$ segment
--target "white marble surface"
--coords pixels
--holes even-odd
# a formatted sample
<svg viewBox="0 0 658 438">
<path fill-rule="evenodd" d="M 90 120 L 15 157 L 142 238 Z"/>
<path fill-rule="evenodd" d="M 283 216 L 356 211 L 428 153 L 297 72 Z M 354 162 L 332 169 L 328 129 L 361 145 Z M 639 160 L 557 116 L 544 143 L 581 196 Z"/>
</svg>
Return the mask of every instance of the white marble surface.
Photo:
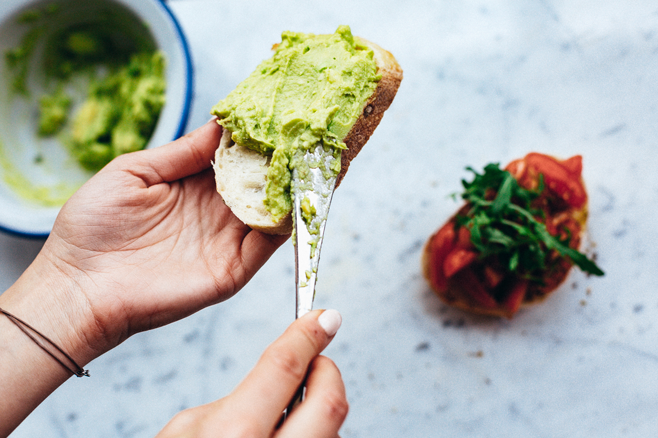
<svg viewBox="0 0 658 438">
<path fill-rule="evenodd" d="M 327 353 L 341 367 L 352 408 L 340 435 L 344 438 L 389 437 L 623 437 L 655 436 L 658 426 L 658 230 L 654 223 L 658 206 L 658 5 L 654 0 L 420 1 L 293 0 L 241 2 L 169 0 L 191 44 L 196 68 L 196 90 L 189 130 L 207 121 L 209 108 L 233 88 L 264 57 L 283 29 L 330 33 L 340 24 L 350 24 L 355 34 L 367 37 L 393 52 L 406 72 L 395 102 L 335 196 L 327 228 L 316 305 L 340 309 L 345 322 Z M 574 270 L 563 287 L 542 305 L 524 310 L 512 321 L 475 318 L 442 306 L 429 290 L 418 270 L 423 241 L 458 207 L 448 196 L 457 190 L 467 164 L 480 168 L 490 161 L 505 163 L 532 150 L 561 156 L 584 155 L 584 176 L 590 192 L 589 251 L 595 252 L 607 276 L 591 279 Z M 266 346 L 282 332 L 294 316 L 293 252 L 289 243 L 281 248 L 250 284 L 234 298 L 173 325 L 136 336 L 89 365 L 92 379 L 70 379 L 18 428 L 13 437 L 152 437 L 178 410 L 225 396 L 246 373 Z M 34 257 L 43 243 L 1 235 L 0 240 L 0 291 L 7 288 Z"/>
</svg>

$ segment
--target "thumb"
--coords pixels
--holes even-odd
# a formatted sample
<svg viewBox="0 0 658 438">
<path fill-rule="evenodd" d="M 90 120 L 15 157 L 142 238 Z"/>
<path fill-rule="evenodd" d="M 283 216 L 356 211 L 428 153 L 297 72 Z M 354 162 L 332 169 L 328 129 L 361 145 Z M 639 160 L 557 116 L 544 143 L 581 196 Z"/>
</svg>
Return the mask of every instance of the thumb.
<svg viewBox="0 0 658 438">
<path fill-rule="evenodd" d="M 222 134 L 222 128 L 217 122 L 215 118 L 188 134 L 172 142 L 162 146 L 117 157 L 121 159 L 132 160 L 130 167 L 133 174 L 143 180 L 147 187 L 162 183 L 172 182 L 198 173 L 210 167 Z"/>
</svg>

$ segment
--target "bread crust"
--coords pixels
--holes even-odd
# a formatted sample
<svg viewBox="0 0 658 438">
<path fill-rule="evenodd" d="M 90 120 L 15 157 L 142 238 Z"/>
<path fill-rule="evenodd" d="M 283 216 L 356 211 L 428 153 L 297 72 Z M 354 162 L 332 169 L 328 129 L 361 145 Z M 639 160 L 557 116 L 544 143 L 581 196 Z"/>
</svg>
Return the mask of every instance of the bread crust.
<svg viewBox="0 0 658 438">
<path fill-rule="evenodd" d="M 363 106 L 361 115 L 343 140 L 348 148 L 341 153 L 341 171 L 338 176 L 336 186 L 339 186 L 347 171 L 352 160 L 356 157 L 373 133 L 393 101 L 403 77 L 403 72 L 393 55 L 376 44 L 362 38 L 356 38 L 373 50 L 375 62 L 378 68 L 378 74 L 381 74 L 381 78 L 375 90 L 370 98 Z"/>
<path fill-rule="evenodd" d="M 359 117 L 343 140 L 347 147 L 341 154 L 341 170 L 337 178 L 336 188 L 340 185 L 348 169 L 351 162 L 358 154 L 371 136 L 394 99 L 403 77 L 403 72 L 397 61 L 393 55 L 379 46 L 362 38 L 355 37 L 360 42 L 373 50 L 375 63 L 381 78 L 371 96 L 364 105 Z M 245 204 L 239 193 L 235 193 L 228 181 L 235 178 L 239 179 L 246 177 L 240 169 L 231 169 L 226 157 L 236 153 L 255 160 L 268 159 L 255 152 L 260 158 L 251 155 L 242 149 L 247 149 L 230 141 L 230 132 L 224 129 L 223 135 L 215 155 L 214 167 L 217 190 L 223 198 L 226 204 L 240 220 L 252 228 L 270 234 L 290 234 L 292 230 L 292 217 L 290 213 L 277 222 L 272 217 L 264 208 L 256 208 L 253 203 Z M 261 204 L 265 197 L 265 190 L 263 184 Z M 263 178 L 264 184 L 267 170 L 265 165 Z M 228 149 L 239 148 L 230 152 Z"/>
</svg>

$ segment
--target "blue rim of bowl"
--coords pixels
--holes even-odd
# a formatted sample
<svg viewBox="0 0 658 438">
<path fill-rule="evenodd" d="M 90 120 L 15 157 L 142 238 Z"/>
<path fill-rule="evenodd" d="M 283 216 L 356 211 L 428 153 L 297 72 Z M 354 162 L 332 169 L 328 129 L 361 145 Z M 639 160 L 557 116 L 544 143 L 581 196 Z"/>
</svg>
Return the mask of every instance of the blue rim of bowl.
<svg viewBox="0 0 658 438">
<path fill-rule="evenodd" d="M 194 71 L 188 43 L 184 33 L 178 21 L 170 8 L 166 5 L 165 0 L 154 0 L 154 2 L 160 5 L 171 20 L 175 28 L 184 54 L 185 60 L 186 84 L 184 105 L 181 114 L 178 127 L 174 136 L 171 141 L 175 140 L 182 136 L 186 129 L 190 113 L 193 95 L 193 75 Z M 26 238 L 42 239 L 48 237 L 50 233 L 20 231 L 0 225 L 0 231 L 12 236 Z"/>
<path fill-rule="evenodd" d="M 161 5 L 172 21 L 179 37 L 179 40 L 185 56 L 185 66 L 187 79 L 186 84 L 185 97 L 185 101 L 177 131 L 172 141 L 178 139 L 185 131 L 188 122 L 193 96 L 193 67 L 189 45 L 182 29 L 177 19 L 169 7 L 166 5 L 165 0 L 155 0 Z"/>
</svg>

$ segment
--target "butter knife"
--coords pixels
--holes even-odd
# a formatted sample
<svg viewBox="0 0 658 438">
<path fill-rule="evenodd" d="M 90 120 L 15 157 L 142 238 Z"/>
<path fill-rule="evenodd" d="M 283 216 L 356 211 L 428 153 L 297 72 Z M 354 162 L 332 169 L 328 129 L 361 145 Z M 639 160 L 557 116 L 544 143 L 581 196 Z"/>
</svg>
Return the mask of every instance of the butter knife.
<svg viewBox="0 0 658 438">
<path fill-rule="evenodd" d="M 318 143 L 315 148 L 299 154 L 292 173 L 291 191 L 293 200 L 293 243 L 295 250 L 296 282 L 296 319 L 312 310 L 322 242 L 328 214 L 336 182 L 336 172 L 330 169 L 340 163 L 340 157 L 335 158 L 332 151 Z M 290 403 L 286 412 L 288 416 L 296 405 L 302 401 L 305 387 L 304 381 Z"/>
</svg>

